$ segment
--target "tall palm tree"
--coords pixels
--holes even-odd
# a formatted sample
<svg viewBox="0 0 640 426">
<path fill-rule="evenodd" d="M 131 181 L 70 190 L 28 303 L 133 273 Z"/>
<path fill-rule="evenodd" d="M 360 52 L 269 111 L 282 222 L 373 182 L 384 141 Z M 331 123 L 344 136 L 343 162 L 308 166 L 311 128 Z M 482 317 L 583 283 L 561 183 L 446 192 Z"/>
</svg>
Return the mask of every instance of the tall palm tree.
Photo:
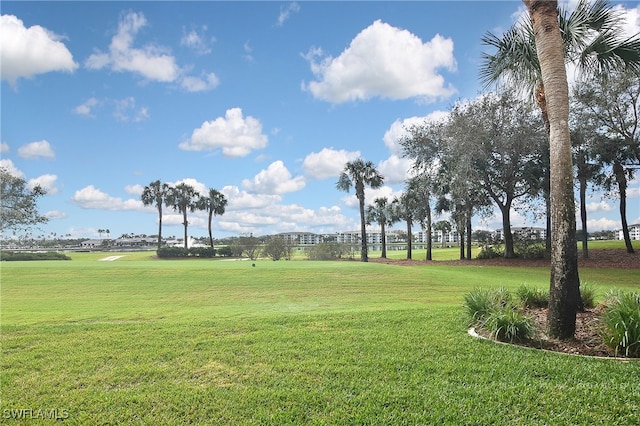
<svg viewBox="0 0 640 426">
<path fill-rule="evenodd" d="M 164 203 L 170 187 L 167 183 L 161 183 L 160 180 L 156 180 L 145 187 L 141 195 L 141 200 L 145 206 L 152 205 L 156 205 L 158 212 L 158 237 L 157 244 L 159 249 L 161 248 L 162 240 L 162 215 L 163 203 Z"/>
<path fill-rule="evenodd" d="M 198 203 L 198 209 L 208 211 L 208 227 L 209 239 L 211 248 L 214 247 L 212 235 L 212 220 L 213 216 L 224 214 L 228 201 L 222 193 L 215 189 L 211 188 L 209 189 L 208 197 L 201 197 Z"/>
<path fill-rule="evenodd" d="M 187 212 L 189 211 L 194 212 L 197 208 L 197 203 L 200 198 L 200 194 L 191 186 L 185 183 L 181 183 L 171 188 L 170 187 L 167 193 L 165 201 L 167 206 L 171 206 L 174 210 L 183 214 L 184 238 L 184 248 L 188 250 L 188 227 Z"/>
<path fill-rule="evenodd" d="M 523 0 L 529 11 L 535 36 L 536 52 L 540 65 L 542 84 L 546 91 L 545 100 L 549 125 L 550 143 L 550 170 L 551 222 L 553 227 L 551 251 L 551 270 L 549 308 L 547 322 L 550 336 L 562 339 L 572 338 L 575 334 L 576 316 L 580 303 L 579 281 L 577 259 L 578 255 L 575 234 L 575 217 L 571 147 L 568 119 L 569 115 L 569 94 L 565 64 L 565 48 L 558 21 L 557 1 Z"/>
<path fill-rule="evenodd" d="M 550 174 L 548 178 L 548 232 L 551 224 L 555 229 L 549 233 L 552 265 L 550 299 L 554 299 L 554 307 L 549 309 L 549 325 L 551 334 L 555 337 L 572 337 L 575 330 L 575 312 L 571 314 L 572 307 L 580 304 L 577 264 L 577 250 L 574 263 L 573 253 L 575 246 L 575 221 L 573 192 L 568 190 L 571 179 L 564 181 L 572 168 L 568 127 L 564 115 L 565 106 L 568 116 L 568 92 L 565 62 L 576 63 L 582 72 L 603 71 L 624 66 L 637 70 L 640 66 L 640 37 L 623 38 L 618 12 L 614 11 L 606 0 L 598 0 L 592 3 L 587 0 L 580 0 L 575 10 L 570 15 L 565 11 L 559 14 L 557 1 L 523 0 L 529 10 L 530 20 L 515 25 L 500 38 L 490 33 L 483 37 L 484 43 L 495 48 L 497 53 L 484 55 L 480 74 L 481 80 L 488 84 L 501 80 L 524 89 L 533 97 L 540 108 L 550 136 Z M 553 113 L 556 117 L 551 118 L 550 98 L 555 100 Z M 554 253 L 564 252 L 563 259 L 554 258 Z M 558 126 L 553 134 L 552 125 Z M 573 230 L 565 229 L 573 224 Z"/>
<path fill-rule="evenodd" d="M 386 226 L 393 224 L 392 215 L 387 197 L 380 197 L 375 199 L 374 200 L 374 204 L 367 207 L 367 224 L 373 222 L 377 222 L 381 227 L 382 251 L 381 258 L 387 258 L 386 243 Z"/>
<path fill-rule="evenodd" d="M 384 182 L 384 178 L 377 170 L 373 163 L 359 158 L 346 164 L 336 184 L 337 189 L 348 193 L 353 185 L 355 189 L 356 196 L 359 202 L 359 206 L 361 223 L 361 262 L 368 262 L 366 230 L 365 203 L 365 186 L 369 186 L 373 189 L 380 188 Z"/>
<path fill-rule="evenodd" d="M 424 170 L 419 174 L 415 175 L 406 181 L 406 191 L 412 194 L 416 202 L 415 209 L 415 218 L 420 224 L 426 235 L 427 241 L 425 260 L 428 261 L 432 260 L 432 212 L 430 203 L 432 195 L 432 188 L 434 185 L 434 175 Z M 420 170 L 414 168 L 414 171 Z"/>
<path fill-rule="evenodd" d="M 395 197 L 393 201 L 394 211 L 394 220 L 398 221 L 402 220 L 406 222 L 407 230 L 407 254 L 406 259 L 411 260 L 412 258 L 412 245 L 413 239 L 412 232 L 413 224 L 419 214 L 421 200 L 419 200 L 418 193 L 411 191 L 411 188 L 407 187 L 400 197 Z"/>
</svg>

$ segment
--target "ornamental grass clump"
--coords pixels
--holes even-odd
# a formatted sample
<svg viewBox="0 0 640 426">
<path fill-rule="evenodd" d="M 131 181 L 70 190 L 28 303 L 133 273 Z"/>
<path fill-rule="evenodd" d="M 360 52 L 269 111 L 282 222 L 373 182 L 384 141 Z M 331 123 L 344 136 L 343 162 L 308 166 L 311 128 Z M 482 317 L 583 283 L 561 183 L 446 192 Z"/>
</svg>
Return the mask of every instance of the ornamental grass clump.
<svg viewBox="0 0 640 426">
<path fill-rule="evenodd" d="M 464 295 L 464 305 L 469 321 L 469 325 L 479 325 L 483 323 L 487 315 L 492 311 L 505 306 L 511 301 L 511 296 L 507 289 L 501 288 L 491 290 L 491 289 L 476 288 L 470 292 Z"/>
<path fill-rule="evenodd" d="M 580 285 L 580 293 L 583 305 L 585 309 L 593 309 L 596 305 L 596 289 L 590 284 L 585 283 Z"/>
<path fill-rule="evenodd" d="M 640 357 L 640 293 L 632 292 L 627 293 L 623 292 L 613 292 L 608 294 L 605 304 L 605 310 L 603 316 L 604 328 L 602 336 L 606 344 L 615 351 L 616 356 L 620 355 L 627 357 Z"/>
<path fill-rule="evenodd" d="M 500 341 L 507 341 L 511 343 L 524 341 L 529 339 L 534 336 L 535 329 L 533 320 L 524 314 L 521 310 L 514 306 L 507 306 L 491 311 L 487 317 L 483 327 L 489 331 L 492 337 Z"/>
<path fill-rule="evenodd" d="M 517 289 L 516 293 L 521 302 L 522 302 L 523 306 L 531 308 L 543 308 L 548 306 L 549 298 L 549 292 L 523 284 Z"/>
<path fill-rule="evenodd" d="M 493 289 L 493 290 L 478 288 L 464 295 L 464 306 L 468 316 L 469 324 L 475 326 L 488 332 L 494 339 L 511 342 L 527 340 L 534 335 L 535 329 L 533 320 L 525 315 L 520 308 L 513 303 L 510 292 L 504 288 Z"/>
</svg>

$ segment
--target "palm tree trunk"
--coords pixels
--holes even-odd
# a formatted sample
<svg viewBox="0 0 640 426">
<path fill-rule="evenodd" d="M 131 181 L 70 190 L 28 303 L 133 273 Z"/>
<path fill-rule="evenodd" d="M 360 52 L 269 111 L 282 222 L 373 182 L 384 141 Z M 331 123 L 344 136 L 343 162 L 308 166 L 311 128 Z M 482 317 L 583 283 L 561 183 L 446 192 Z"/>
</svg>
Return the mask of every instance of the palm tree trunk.
<svg viewBox="0 0 640 426">
<path fill-rule="evenodd" d="M 367 244 L 366 227 L 365 215 L 364 202 L 364 194 L 357 197 L 359 200 L 360 213 L 361 223 L 361 262 L 368 262 Z"/>
<path fill-rule="evenodd" d="M 213 210 L 211 210 L 209 211 L 208 220 L 208 230 L 210 245 L 211 248 L 214 248 L 213 240 L 212 235 L 212 222 Z"/>
<path fill-rule="evenodd" d="M 188 248 L 188 242 L 187 238 L 188 232 L 188 227 L 187 216 L 186 207 L 183 211 L 183 215 L 184 235 L 184 247 L 186 251 Z"/>
<path fill-rule="evenodd" d="M 540 63 L 550 126 L 550 170 L 551 219 L 552 229 L 550 293 L 549 307 L 547 320 L 550 337 L 565 339 L 575 336 L 576 314 L 580 299 L 575 232 L 575 213 L 573 189 L 573 175 L 570 138 L 568 122 L 569 106 L 568 86 L 564 58 L 564 48 L 558 22 L 558 1 L 538 0 L 523 0 L 529 11 L 533 24 L 537 53 Z"/>
</svg>

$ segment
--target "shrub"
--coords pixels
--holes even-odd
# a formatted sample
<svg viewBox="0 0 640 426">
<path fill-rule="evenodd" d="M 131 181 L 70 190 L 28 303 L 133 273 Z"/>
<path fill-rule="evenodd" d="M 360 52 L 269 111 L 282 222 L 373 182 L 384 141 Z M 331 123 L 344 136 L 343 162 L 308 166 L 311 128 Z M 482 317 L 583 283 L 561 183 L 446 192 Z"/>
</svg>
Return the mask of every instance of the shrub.
<svg viewBox="0 0 640 426">
<path fill-rule="evenodd" d="M 596 301 L 596 290 L 593 286 L 586 283 L 580 284 L 580 293 L 583 305 L 585 309 L 590 309 L 596 306 L 595 299 Z"/>
<path fill-rule="evenodd" d="M 307 254 L 310 260 L 333 260 L 341 258 L 345 252 L 345 248 L 341 244 L 334 242 L 321 242 L 323 243 L 317 244 L 308 250 Z"/>
<path fill-rule="evenodd" d="M 63 253 L 53 252 L 22 252 L 2 251 L 0 254 L 0 260 L 5 261 L 25 261 L 48 260 L 70 260 L 72 259 Z"/>
<path fill-rule="evenodd" d="M 491 333 L 492 337 L 498 340 L 511 342 L 527 340 L 533 336 L 535 329 L 533 320 L 524 314 L 514 306 L 507 305 L 498 309 L 491 310 L 485 320 L 484 327 Z"/>
<path fill-rule="evenodd" d="M 161 258 L 176 258 L 187 257 L 189 253 L 189 250 L 182 247 L 162 247 L 156 251 L 157 256 Z"/>
<path fill-rule="evenodd" d="M 500 258 L 504 256 L 504 252 L 502 248 L 498 246 L 482 246 L 476 257 L 476 258 L 481 260 L 486 259 Z"/>
<path fill-rule="evenodd" d="M 231 247 L 227 246 L 222 246 L 224 247 L 220 247 L 217 251 L 218 255 L 225 257 L 229 257 L 233 255 L 233 251 L 232 251 Z"/>
<path fill-rule="evenodd" d="M 211 247 L 193 247 L 189 249 L 189 255 L 191 256 L 205 258 L 211 258 L 215 256 L 215 249 Z"/>
<path fill-rule="evenodd" d="M 640 293 L 630 292 L 632 293 L 609 293 L 607 298 L 605 311 L 603 315 L 604 327 L 602 334 L 605 343 L 615 351 L 616 356 L 620 354 L 627 357 L 640 357 Z"/>
<path fill-rule="evenodd" d="M 513 235 L 514 243 L 514 252 L 518 258 L 529 259 L 540 259 L 544 258 L 546 248 L 544 239 L 542 239 L 538 232 L 532 230 L 524 234 L 520 233 L 516 233 Z"/>
<path fill-rule="evenodd" d="M 524 306 L 529 308 L 535 307 L 540 308 L 548 306 L 549 298 L 549 292 L 537 288 L 533 288 L 524 284 L 518 288 L 516 292 L 518 297 Z"/>
</svg>

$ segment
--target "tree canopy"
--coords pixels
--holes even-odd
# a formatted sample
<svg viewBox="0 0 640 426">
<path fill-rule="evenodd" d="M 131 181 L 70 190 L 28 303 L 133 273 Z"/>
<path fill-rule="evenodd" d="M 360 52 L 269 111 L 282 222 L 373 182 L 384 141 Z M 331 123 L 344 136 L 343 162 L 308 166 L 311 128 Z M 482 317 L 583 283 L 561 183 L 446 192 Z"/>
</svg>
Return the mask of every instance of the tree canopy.
<svg viewBox="0 0 640 426">
<path fill-rule="evenodd" d="M 35 225 L 46 223 L 49 219 L 39 213 L 37 207 L 37 202 L 40 197 L 47 193 L 42 187 L 37 185 L 32 188 L 28 187 L 27 183 L 23 178 L 12 175 L 7 169 L 0 167 L 0 233 L 9 230 L 15 231 L 28 228 Z"/>
</svg>

